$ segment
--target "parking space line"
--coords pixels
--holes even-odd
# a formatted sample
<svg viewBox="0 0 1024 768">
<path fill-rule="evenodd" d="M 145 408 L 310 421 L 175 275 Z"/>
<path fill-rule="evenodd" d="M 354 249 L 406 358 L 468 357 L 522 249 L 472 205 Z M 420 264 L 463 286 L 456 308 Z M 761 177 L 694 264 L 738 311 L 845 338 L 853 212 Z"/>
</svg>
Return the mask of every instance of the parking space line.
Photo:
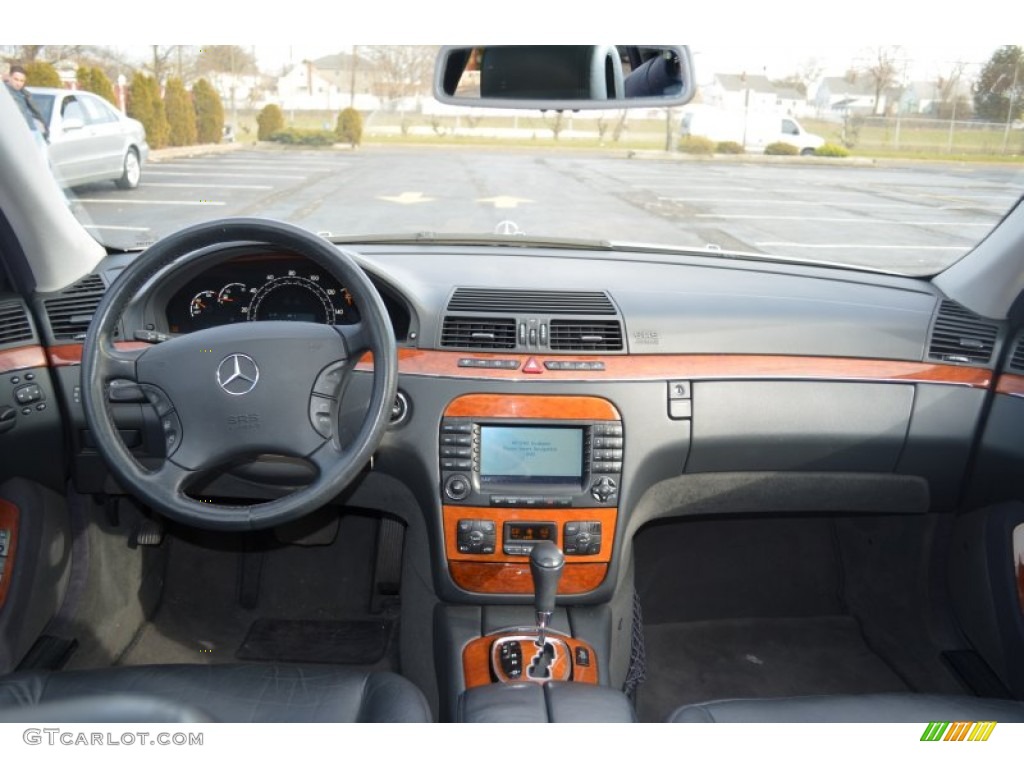
<svg viewBox="0 0 1024 768">
<path fill-rule="evenodd" d="M 983 227 L 990 229 L 994 226 L 994 222 L 932 221 L 901 221 L 883 220 L 871 218 L 788 216 L 766 215 L 755 215 L 702 213 L 693 215 L 697 218 L 737 220 L 765 220 L 837 223 L 850 223 L 874 225 L 938 226 L 975 227 Z"/>
<path fill-rule="evenodd" d="M 114 198 L 78 198 L 77 202 L 81 203 L 96 204 L 116 204 L 139 205 L 196 206 L 225 206 L 225 202 L 217 201 L 191 200 L 149 200 Z"/>
<path fill-rule="evenodd" d="M 712 198 L 660 196 L 660 200 L 671 202 L 740 205 L 763 205 L 825 207 L 831 206 L 838 207 L 844 207 L 890 209 L 907 209 L 939 211 L 974 210 L 982 209 L 1002 212 L 1004 208 L 993 206 L 962 204 L 958 206 L 950 205 L 934 206 L 923 203 L 901 202 L 887 203 L 869 202 L 816 200 L 812 201 L 804 200 L 757 199 L 741 198 Z"/>
<path fill-rule="evenodd" d="M 229 189 L 252 190 L 269 190 L 275 188 L 271 185 L 254 185 L 232 184 L 200 184 L 186 183 L 164 182 L 147 182 L 143 185 L 146 187 L 204 189 Z"/>
<path fill-rule="evenodd" d="M 310 177 L 307 175 L 283 175 L 271 173 L 221 173 L 166 171 L 151 170 L 147 169 L 145 173 L 146 177 L 156 175 L 160 176 L 183 177 L 192 177 L 197 176 L 205 178 L 212 177 L 239 178 L 267 178 L 287 180 L 303 180 Z"/>
</svg>

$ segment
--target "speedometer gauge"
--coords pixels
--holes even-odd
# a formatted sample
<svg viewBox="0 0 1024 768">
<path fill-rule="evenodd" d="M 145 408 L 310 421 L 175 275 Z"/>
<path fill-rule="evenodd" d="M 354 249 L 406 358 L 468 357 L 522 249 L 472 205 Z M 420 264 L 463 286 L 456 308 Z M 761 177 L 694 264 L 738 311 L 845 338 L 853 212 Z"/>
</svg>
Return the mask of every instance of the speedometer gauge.
<svg viewBox="0 0 1024 768">
<path fill-rule="evenodd" d="M 304 277 L 293 273 L 283 277 L 270 276 L 267 282 L 256 291 L 249 306 L 248 316 L 250 320 L 286 320 L 329 324 L 333 325 L 340 320 L 345 311 L 333 304 L 338 293 L 332 288 L 326 288 L 320 285 L 318 276 Z"/>
</svg>

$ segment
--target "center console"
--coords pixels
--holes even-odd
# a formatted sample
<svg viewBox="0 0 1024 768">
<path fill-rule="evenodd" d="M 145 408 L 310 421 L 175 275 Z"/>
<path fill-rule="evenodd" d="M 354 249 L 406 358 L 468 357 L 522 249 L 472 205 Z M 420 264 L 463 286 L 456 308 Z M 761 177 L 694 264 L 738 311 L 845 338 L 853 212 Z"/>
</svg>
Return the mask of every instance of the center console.
<svg viewBox="0 0 1024 768">
<path fill-rule="evenodd" d="M 558 594 L 579 594 L 596 588 L 605 578 L 612 553 L 625 448 L 625 434 L 620 414 L 611 402 L 597 397 L 466 395 L 449 403 L 439 428 L 439 468 L 446 555 L 452 580 L 463 590 L 487 594 L 527 594 L 533 590 L 527 563 L 532 549 L 543 540 L 557 545 L 568 559 Z"/>
</svg>

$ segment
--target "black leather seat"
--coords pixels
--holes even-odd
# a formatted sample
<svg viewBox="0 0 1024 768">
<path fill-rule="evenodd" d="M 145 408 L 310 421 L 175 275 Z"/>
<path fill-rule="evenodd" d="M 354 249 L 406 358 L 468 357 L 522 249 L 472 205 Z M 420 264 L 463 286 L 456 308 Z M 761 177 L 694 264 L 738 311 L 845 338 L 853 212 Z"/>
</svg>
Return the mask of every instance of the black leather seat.
<svg viewBox="0 0 1024 768">
<path fill-rule="evenodd" d="M 329 665 L 160 665 L 57 672 L 27 671 L 0 678 L 0 720 L 20 721 L 22 715 L 46 716 L 47 712 L 59 712 L 49 720 L 97 722 L 96 716 L 103 715 L 106 721 L 118 720 L 133 700 L 149 702 L 153 705 L 136 711 L 150 722 L 192 722 L 207 719 L 223 722 L 430 722 L 432 717 L 424 696 L 411 682 L 393 673 L 377 671 L 367 672 Z M 84 721 L 75 714 L 79 708 L 86 710 Z"/>
<path fill-rule="evenodd" d="M 852 722 L 948 722 L 973 721 L 1024 722 L 1024 702 L 962 696 L 898 693 L 883 694 L 810 696 L 768 699 L 742 699 L 722 700 L 682 706 L 668 718 L 669 722 L 704 723 L 776 723 L 799 722 L 835 723 Z"/>
</svg>

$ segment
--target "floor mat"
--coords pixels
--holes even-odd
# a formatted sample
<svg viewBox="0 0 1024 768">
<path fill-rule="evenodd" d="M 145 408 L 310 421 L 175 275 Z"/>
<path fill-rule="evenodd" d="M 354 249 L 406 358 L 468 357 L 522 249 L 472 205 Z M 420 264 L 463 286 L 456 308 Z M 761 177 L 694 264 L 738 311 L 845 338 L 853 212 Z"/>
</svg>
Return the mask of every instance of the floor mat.
<svg viewBox="0 0 1024 768">
<path fill-rule="evenodd" d="M 867 646 L 856 621 L 843 615 L 806 618 L 738 619 L 645 625 L 648 679 L 638 690 L 638 713 L 642 721 L 661 722 L 680 705 L 727 698 L 766 697 L 823 694 L 849 694 L 908 690 L 898 675 Z"/>
<path fill-rule="evenodd" d="M 392 634 L 393 622 L 387 619 L 354 621 L 286 620 L 261 619 L 253 623 L 245 639 L 235 655 L 238 659 L 247 660 L 349 664 L 373 664 L 384 658 Z"/>
</svg>

